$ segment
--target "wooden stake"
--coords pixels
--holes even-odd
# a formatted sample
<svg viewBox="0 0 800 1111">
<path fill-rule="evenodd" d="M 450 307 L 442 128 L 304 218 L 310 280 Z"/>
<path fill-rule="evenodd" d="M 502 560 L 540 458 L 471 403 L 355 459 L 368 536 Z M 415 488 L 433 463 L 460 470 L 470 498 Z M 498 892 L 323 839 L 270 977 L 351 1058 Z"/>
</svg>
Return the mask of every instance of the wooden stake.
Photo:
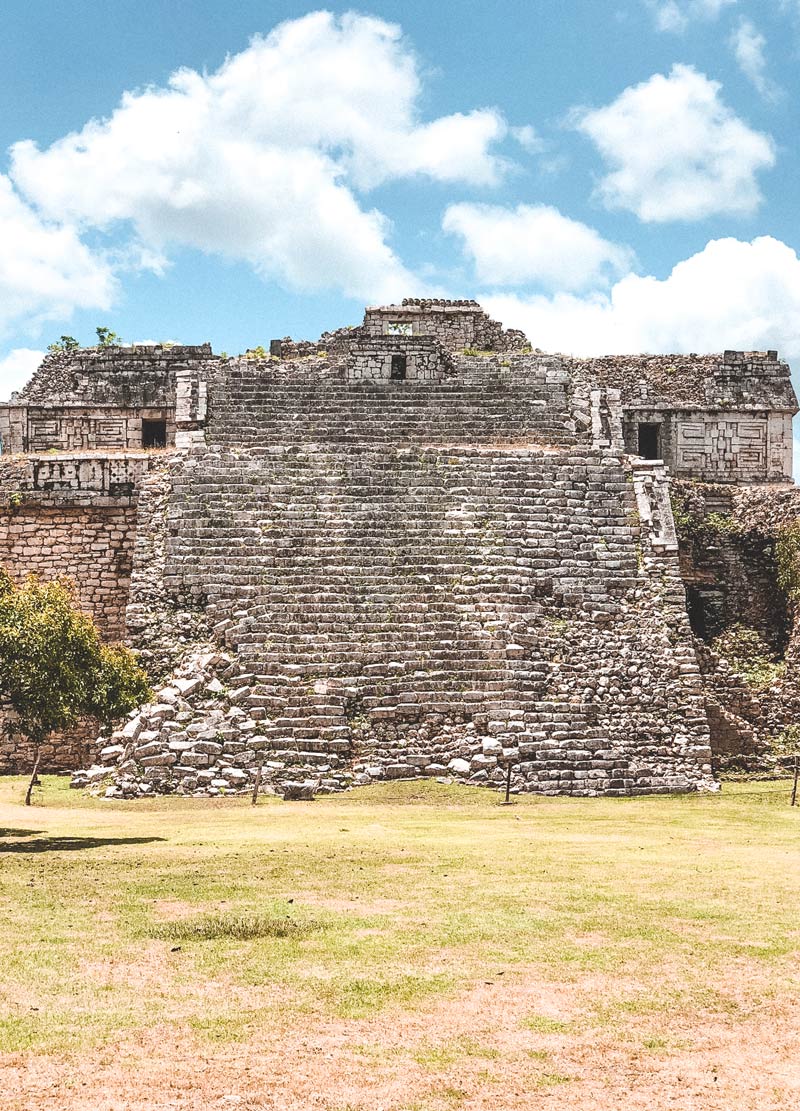
<svg viewBox="0 0 800 1111">
<path fill-rule="evenodd" d="M 254 782 L 251 802 L 254 807 L 257 803 L 262 776 L 263 760 L 259 763 Z"/>
<path fill-rule="evenodd" d="M 795 806 L 797 802 L 798 786 L 798 779 L 800 776 L 800 755 L 795 754 L 793 760 L 793 769 L 794 771 L 793 782 L 790 805 Z"/>
</svg>

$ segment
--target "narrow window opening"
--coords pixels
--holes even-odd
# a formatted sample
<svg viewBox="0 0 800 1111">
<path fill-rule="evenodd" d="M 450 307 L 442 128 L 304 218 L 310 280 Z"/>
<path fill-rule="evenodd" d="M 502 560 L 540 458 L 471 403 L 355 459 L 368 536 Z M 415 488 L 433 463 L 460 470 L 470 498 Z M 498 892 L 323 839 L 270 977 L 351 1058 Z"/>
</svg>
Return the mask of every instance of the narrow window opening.
<svg viewBox="0 0 800 1111">
<path fill-rule="evenodd" d="M 142 421 L 142 444 L 145 449 L 149 449 L 162 448 L 166 447 L 166 420 L 145 420 Z"/>
<path fill-rule="evenodd" d="M 406 378 L 407 364 L 407 356 L 400 354 L 394 354 L 391 358 L 391 371 L 390 376 L 392 380 L 403 380 Z"/>
<path fill-rule="evenodd" d="M 660 428 L 660 424 L 644 423 L 638 424 L 638 454 L 643 458 L 652 460 L 661 459 Z"/>
</svg>

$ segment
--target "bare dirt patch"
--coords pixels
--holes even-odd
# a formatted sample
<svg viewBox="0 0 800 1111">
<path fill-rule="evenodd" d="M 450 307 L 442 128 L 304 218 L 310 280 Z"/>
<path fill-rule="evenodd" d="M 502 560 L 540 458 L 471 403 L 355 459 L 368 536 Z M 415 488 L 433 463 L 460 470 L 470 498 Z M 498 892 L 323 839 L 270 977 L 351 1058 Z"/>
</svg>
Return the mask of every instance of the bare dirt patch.
<svg viewBox="0 0 800 1111">
<path fill-rule="evenodd" d="M 800 1065 L 796 1050 L 800 1033 L 800 1001 L 789 992 L 779 999 L 761 998 L 757 981 L 743 985 L 738 976 L 716 988 L 730 1003 L 729 1009 L 685 1009 L 645 1016 L 620 1014 L 611 1024 L 599 1025 L 592 1019 L 599 989 L 594 976 L 569 985 L 553 983 L 532 972 L 486 982 L 461 995 L 414 1012 L 347 1021 L 311 1016 L 303 1024 L 264 1017 L 260 1026 L 250 1030 L 246 1041 L 216 1046 L 186 1030 L 152 1029 L 75 1059 L 62 1057 L 12 1058 L 6 1062 L 3 1111 L 200 1111 L 228 1107 L 257 1111 L 408 1111 L 445 1111 L 454 1107 L 475 1111 L 517 1111 L 526 1107 L 589 1111 L 794 1111 L 800 1104 Z M 552 1026 L 529 1023 L 531 1016 L 551 1016 Z"/>
</svg>

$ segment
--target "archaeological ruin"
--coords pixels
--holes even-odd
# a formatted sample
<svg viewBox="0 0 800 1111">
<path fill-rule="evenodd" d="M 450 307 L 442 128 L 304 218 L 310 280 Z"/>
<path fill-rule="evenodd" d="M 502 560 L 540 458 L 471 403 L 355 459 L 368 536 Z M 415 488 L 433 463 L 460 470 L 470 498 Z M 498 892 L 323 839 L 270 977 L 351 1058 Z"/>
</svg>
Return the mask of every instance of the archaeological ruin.
<svg viewBox="0 0 800 1111">
<path fill-rule="evenodd" d="M 362 325 L 325 334 L 317 343 L 278 340 L 235 359 L 214 355 L 208 345 L 103 347 L 51 353 L 24 389 L 0 409 L 0 560 L 14 575 L 69 576 L 106 637 L 135 646 L 151 676 L 156 699 L 103 737 L 91 720 L 47 745 L 46 765 L 113 797 L 167 792 L 214 794 L 251 790 L 256 775 L 266 789 L 294 793 L 335 790 L 390 778 L 445 777 L 477 785 L 502 784 L 510 766 L 513 789 L 583 796 L 714 790 L 719 768 L 757 767 L 798 719 L 800 502 L 792 478 L 792 419 L 798 408 L 787 365 L 774 351 L 581 359 L 540 352 L 520 332 L 505 330 L 472 301 L 410 300 L 366 310 Z M 0 747 L 0 772 L 27 771 L 31 753 L 6 712 Z"/>
</svg>

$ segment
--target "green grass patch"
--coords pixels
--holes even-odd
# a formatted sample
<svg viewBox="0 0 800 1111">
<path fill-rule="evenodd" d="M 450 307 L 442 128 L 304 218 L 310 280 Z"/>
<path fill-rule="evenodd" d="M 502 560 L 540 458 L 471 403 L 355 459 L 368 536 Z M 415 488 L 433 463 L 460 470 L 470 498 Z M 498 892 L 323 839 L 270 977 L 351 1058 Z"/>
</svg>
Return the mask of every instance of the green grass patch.
<svg viewBox="0 0 800 1111">
<path fill-rule="evenodd" d="M 497 993 L 531 975 L 552 986 L 602 983 L 603 991 L 575 1012 L 558 1005 L 559 1020 L 536 1013 L 520 1019 L 530 1034 L 576 1036 L 670 1013 L 747 1016 L 747 1000 L 726 992 L 723 981 L 733 967 L 739 984 L 757 983 L 760 997 L 774 989 L 776 1004 L 794 987 L 785 977 L 800 947 L 800 808 L 789 809 L 787 782 L 727 784 L 721 795 L 619 799 L 519 798 L 508 808 L 491 792 L 424 782 L 386 784 L 305 804 L 268 799 L 256 807 L 241 799 L 149 799 L 134 803 L 99 800 L 68 789 L 67 780 L 47 776 L 32 808 L 22 807 L 23 778 L 0 779 L 0 963 L 0 1046 L 6 1051 L 74 1051 L 118 1042 L 120 1031 L 191 1031 L 204 1042 L 245 1041 L 294 1022 L 351 1020 L 459 1005 L 460 995 L 488 983 Z M 434 1029 L 418 1054 L 426 1069 L 482 1053 L 484 1044 L 440 1041 Z"/>
<path fill-rule="evenodd" d="M 521 1025 L 525 1028 L 540 1034 L 556 1034 L 565 1033 L 569 1031 L 571 1027 L 570 1023 L 537 1014 L 528 1016 L 522 1020 Z"/>
<path fill-rule="evenodd" d="M 158 939 L 172 941 L 206 941 L 224 939 L 244 941 L 259 938 L 293 938 L 306 936 L 314 930 L 321 928 L 321 924 L 312 921 L 300 922 L 291 918 L 260 914 L 228 914 L 210 915 L 188 920 L 178 920 L 155 926 L 150 930 L 150 936 Z"/>
</svg>

